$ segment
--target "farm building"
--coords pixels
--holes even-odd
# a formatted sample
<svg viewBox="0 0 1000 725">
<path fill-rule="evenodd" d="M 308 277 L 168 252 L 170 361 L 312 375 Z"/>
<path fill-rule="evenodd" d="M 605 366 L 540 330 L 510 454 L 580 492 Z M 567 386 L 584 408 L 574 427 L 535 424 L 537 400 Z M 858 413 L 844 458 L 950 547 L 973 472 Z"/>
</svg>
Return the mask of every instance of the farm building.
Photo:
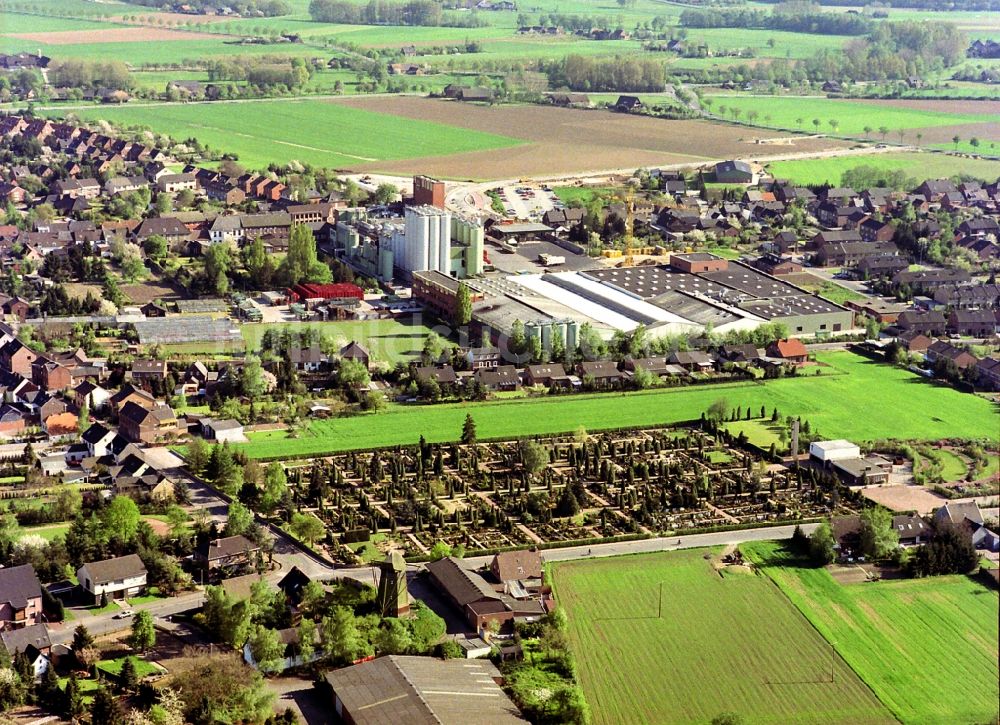
<svg viewBox="0 0 1000 725">
<path fill-rule="evenodd" d="M 824 465 L 836 460 L 857 459 L 861 458 L 861 451 L 859 446 L 847 440 L 837 439 L 838 440 L 815 441 L 810 444 L 810 458 Z"/>
<path fill-rule="evenodd" d="M 290 300 L 294 302 L 316 299 L 330 300 L 335 299 L 351 299 L 364 300 L 364 291 L 356 285 L 349 283 L 318 284 L 312 283 L 300 283 L 288 291 Z"/>
<path fill-rule="evenodd" d="M 387 723 L 405 723 L 409 725 L 512 725 L 525 722 L 514 704 L 497 684 L 501 676 L 495 666 L 487 660 L 444 660 L 428 657 L 390 655 L 327 673 L 325 678 L 331 692 L 334 710 L 341 721 L 350 725 L 383 725 Z"/>
<path fill-rule="evenodd" d="M 716 183 L 723 183 L 748 184 L 753 183 L 755 176 L 750 166 L 747 162 L 735 160 L 729 160 L 716 163 L 714 169 Z"/>
</svg>

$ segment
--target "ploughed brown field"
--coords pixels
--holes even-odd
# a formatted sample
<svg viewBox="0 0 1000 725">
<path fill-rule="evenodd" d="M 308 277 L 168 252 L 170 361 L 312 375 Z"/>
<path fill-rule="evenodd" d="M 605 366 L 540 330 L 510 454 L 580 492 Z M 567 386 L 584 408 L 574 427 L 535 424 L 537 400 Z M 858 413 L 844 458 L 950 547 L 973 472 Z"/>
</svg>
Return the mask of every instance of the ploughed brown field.
<svg viewBox="0 0 1000 725">
<path fill-rule="evenodd" d="M 529 142 L 517 147 L 358 165 L 358 171 L 390 171 L 396 173 L 425 173 L 448 178 L 497 179 L 634 169 L 641 166 L 695 163 L 716 159 L 743 158 L 818 152 L 846 148 L 849 144 L 837 140 L 779 135 L 772 132 L 695 120 L 667 120 L 619 114 L 603 110 L 580 110 L 541 106 L 478 106 L 447 100 L 410 97 L 344 98 L 335 102 L 370 111 L 521 138 Z M 756 139 L 766 139 L 768 143 L 755 143 Z"/>
<path fill-rule="evenodd" d="M 921 143 L 925 145 L 944 144 L 950 145 L 954 136 L 958 135 L 961 139 L 966 140 L 975 137 L 985 142 L 1000 140 L 1000 100 L 957 100 L 935 99 L 880 99 L 863 101 L 867 104 L 889 108 L 901 108 L 926 111 L 961 114 L 980 114 L 998 119 L 995 123 L 991 119 L 980 123 L 957 123 L 953 125 L 916 128 L 907 131 L 907 137 L 912 143 L 916 133 L 922 134 Z"/>
<path fill-rule="evenodd" d="M 133 42 L 147 42 L 193 40 L 218 39 L 219 36 L 202 32 L 140 27 L 112 27 L 104 29 L 58 31 L 31 33 L 15 33 L 11 37 L 52 45 L 87 44 Z"/>
</svg>

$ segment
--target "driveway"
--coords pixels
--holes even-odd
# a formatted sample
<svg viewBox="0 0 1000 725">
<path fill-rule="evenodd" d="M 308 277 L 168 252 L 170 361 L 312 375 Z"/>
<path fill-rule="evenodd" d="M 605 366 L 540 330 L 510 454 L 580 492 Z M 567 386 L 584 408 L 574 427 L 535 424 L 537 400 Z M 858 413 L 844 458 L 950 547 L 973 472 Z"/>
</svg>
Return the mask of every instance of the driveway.
<svg viewBox="0 0 1000 725">
<path fill-rule="evenodd" d="M 306 725 L 323 725 L 334 722 L 332 711 L 332 703 L 328 702 L 315 688 L 312 681 L 300 678 L 286 677 L 267 679 L 267 688 L 277 696 L 274 708 L 276 712 L 282 712 L 287 708 L 291 708 Z"/>
</svg>

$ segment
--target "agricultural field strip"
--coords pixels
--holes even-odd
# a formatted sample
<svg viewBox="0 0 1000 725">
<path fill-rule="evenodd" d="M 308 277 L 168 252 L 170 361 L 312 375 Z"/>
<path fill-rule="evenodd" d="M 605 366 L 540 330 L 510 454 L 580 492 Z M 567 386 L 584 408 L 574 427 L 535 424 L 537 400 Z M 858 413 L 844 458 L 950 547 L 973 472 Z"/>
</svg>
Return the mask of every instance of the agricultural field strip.
<svg viewBox="0 0 1000 725">
<path fill-rule="evenodd" d="M 577 659 L 581 680 L 596 723 L 706 722 L 725 709 L 736 711 L 748 722 L 888 723 L 894 720 L 869 689 L 831 649 L 822 637 L 770 580 L 744 571 L 719 574 L 705 558 L 706 550 L 687 551 L 558 564 L 552 568 L 555 596 L 568 613 L 570 642 Z M 662 590 L 662 618 L 657 617 Z"/>
<path fill-rule="evenodd" d="M 902 722 L 923 725 L 995 721 L 1000 693 L 996 655 L 998 638 L 998 601 L 996 593 L 969 578 L 958 576 L 849 585 L 838 584 L 825 569 L 795 567 L 774 542 L 744 545 L 743 549 L 751 559 L 761 563 L 767 576 L 776 583 L 794 605 L 837 650 L 840 655 Z"/>
<path fill-rule="evenodd" d="M 773 408 L 805 418 L 824 436 L 862 441 L 889 438 L 935 440 L 947 437 L 979 438 L 996 432 L 996 406 L 987 400 L 930 383 L 909 371 L 878 364 L 851 353 L 819 353 L 818 357 L 833 373 L 815 377 L 806 375 L 758 383 L 702 386 L 624 394 L 604 394 L 533 398 L 511 401 L 420 406 L 393 405 L 376 414 L 314 422 L 302 438 L 257 440 L 251 433 L 251 443 L 241 446 L 250 457 L 270 459 L 412 443 L 421 433 L 431 442 L 457 440 L 466 412 L 475 416 L 480 437 L 500 439 L 524 435 L 569 432 L 581 426 L 593 431 L 621 427 L 665 425 L 698 418 L 716 399 L 725 398 L 733 405 Z M 906 410 L 900 409 L 899 400 L 909 401 Z"/>
<path fill-rule="evenodd" d="M 796 184 L 822 184 L 839 185 L 844 171 L 857 166 L 866 165 L 889 171 L 900 170 L 911 176 L 926 175 L 933 177 L 947 177 L 962 173 L 968 174 L 989 181 L 1000 177 L 1000 161 L 963 158 L 942 154 L 894 152 L 850 156 L 774 161 L 769 164 L 769 169 L 776 178 L 786 179 Z"/>
<path fill-rule="evenodd" d="M 197 128 L 201 143 L 239 153 L 242 162 L 264 166 L 275 159 L 266 147 L 276 143 L 303 151 L 300 161 L 339 164 L 380 159 L 400 159 L 506 147 L 524 143 L 521 139 L 456 127 L 432 121 L 409 120 L 405 122 L 395 116 L 317 100 L 286 101 L 282 103 L 272 102 L 265 106 L 268 122 L 259 125 L 253 117 L 234 116 L 233 109 L 224 104 L 183 105 L 107 108 L 76 111 L 83 120 L 103 119 L 130 125 L 147 125 L 181 139 L 193 136 Z M 281 129 L 282 138 L 277 138 L 274 129 Z"/>
</svg>

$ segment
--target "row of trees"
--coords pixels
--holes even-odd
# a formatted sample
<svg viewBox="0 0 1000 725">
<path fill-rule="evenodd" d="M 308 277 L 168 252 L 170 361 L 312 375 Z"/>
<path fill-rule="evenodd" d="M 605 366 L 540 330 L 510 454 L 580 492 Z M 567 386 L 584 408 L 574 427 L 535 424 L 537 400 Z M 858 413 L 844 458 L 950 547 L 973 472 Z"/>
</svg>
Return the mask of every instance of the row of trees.
<svg viewBox="0 0 1000 725">
<path fill-rule="evenodd" d="M 409 0 L 405 2 L 395 2 L 391 0 L 371 0 L 366 4 L 358 4 L 344 0 L 311 0 L 309 7 L 310 16 L 314 21 L 329 23 L 377 25 L 473 27 L 486 24 L 477 15 L 470 13 L 460 16 L 456 14 L 445 14 L 442 9 L 442 5 L 432 0 Z"/>
<path fill-rule="evenodd" d="M 310 79 L 314 69 L 304 58 L 281 56 L 247 56 L 243 55 L 212 60 L 207 63 L 208 81 L 215 82 L 223 81 L 238 82 L 245 81 L 252 85 L 264 88 L 280 85 L 293 89 L 303 87 Z"/>
<path fill-rule="evenodd" d="M 86 60 L 68 58 L 51 62 L 48 69 L 49 82 L 57 88 L 105 88 L 115 90 L 129 90 L 132 86 L 132 78 L 127 66 L 120 60 Z"/>
<path fill-rule="evenodd" d="M 287 0 L 226 0 L 225 5 L 241 16 L 258 16 L 273 17 L 287 15 L 293 11 Z M 220 4 L 214 0 L 185 0 L 183 4 L 196 13 L 202 13 L 206 10 L 217 8 Z M 166 5 L 162 0 L 126 0 L 129 4 L 160 9 Z"/>
<path fill-rule="evenodd" d="M 553 61 L 544 69 L 553 88 L 564 87 L 581 91 L 609 91 L 660 92 L 666 89 L 666 81 L 663 62 L 652 58 L 630 57 L 601 58 L 572 54 L 562 59 Z"/>
<path fill-rule="evenodd" d="M 829 13 L 813 11 L 795 12 L 786 12 L 776 9 L 772 12 L 761 10 L 738 8 L 721 10 L 714 8 L 693 8 L 684 10 L 680 16 L 679 21 L 682 26 L 698 28 L 756 28 L 828 35 L 864 35 L 872 29 L 872 22 L 863 16 L 844 13 Z"/>
</svg>

